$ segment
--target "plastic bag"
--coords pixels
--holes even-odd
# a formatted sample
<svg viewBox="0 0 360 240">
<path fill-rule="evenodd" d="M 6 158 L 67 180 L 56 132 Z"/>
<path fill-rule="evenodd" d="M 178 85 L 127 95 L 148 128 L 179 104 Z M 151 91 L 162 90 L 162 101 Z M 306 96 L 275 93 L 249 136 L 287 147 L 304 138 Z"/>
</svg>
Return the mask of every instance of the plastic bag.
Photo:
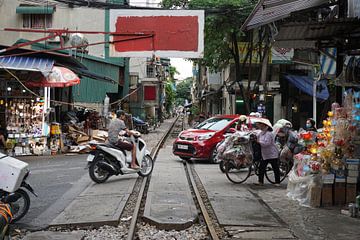
<svg viewBox="0 0 360 240">
<path fill-rule="evenodd" d="M 287 196 L 292 199 L 297 201 L 303 206 L 310 207 L 311 196 L 310 189 L 315 186 L 321 187 L 321 178 L 320 174 L 313 174 L 305 176 L 298 176 L 296 167 L 294 166 L 292 170 L 290 171 L 288 175 Z"/>
</svg>

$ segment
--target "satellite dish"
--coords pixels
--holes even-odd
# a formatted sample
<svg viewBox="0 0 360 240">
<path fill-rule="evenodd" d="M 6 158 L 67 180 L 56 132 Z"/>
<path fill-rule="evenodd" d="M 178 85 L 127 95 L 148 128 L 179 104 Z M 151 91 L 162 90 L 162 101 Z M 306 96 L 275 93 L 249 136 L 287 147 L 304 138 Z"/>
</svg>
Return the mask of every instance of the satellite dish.
<svg viewBox="0 0 360 240">
<path fill-rule="evenodd" d="M 75 34 L 71 34 L 70 38 L 70 42 L 71 46 L 75 47 L 79 49 L 84 50 L 87 48 L 87 44 L 89 43 L 87 39 L 85 38 L 83 34 L 79 33 L 73 33 Z M 79 46 L 81 47 L 76 47 Z M 84 45 L 86 46 L 83 46 Z"/>
</svg>

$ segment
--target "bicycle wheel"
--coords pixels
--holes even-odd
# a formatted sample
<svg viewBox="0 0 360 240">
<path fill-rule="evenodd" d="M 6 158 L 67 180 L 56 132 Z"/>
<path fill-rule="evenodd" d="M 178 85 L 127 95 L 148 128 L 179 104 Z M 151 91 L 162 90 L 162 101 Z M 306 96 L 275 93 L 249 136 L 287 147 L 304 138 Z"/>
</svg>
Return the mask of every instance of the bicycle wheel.
<svg viewBox="0 0 360 240">
<path fill-rule="evenodd" d="M 225 173 L 228 179 L 232 182 L 238 184 L 242 183 L 247 180 L 251 173 L 252 165 L 251 163 L 242 164 L 239 166 L 238 166 L 232 161 L 226 161 L 225 166 Z"/>
<path fill-rule="evenodd" d="M 290 170 L 290 166 L 288 162 L 280 161 L 279 160 L 280 178 L 280 183 L 285 179 Z M 275 184 L 276 183 L 275 178 L 274 172 L 271 166 L 272 165 L 266 167 L 265 175 L 266 179 L 271 183 Z"/>
</svg>

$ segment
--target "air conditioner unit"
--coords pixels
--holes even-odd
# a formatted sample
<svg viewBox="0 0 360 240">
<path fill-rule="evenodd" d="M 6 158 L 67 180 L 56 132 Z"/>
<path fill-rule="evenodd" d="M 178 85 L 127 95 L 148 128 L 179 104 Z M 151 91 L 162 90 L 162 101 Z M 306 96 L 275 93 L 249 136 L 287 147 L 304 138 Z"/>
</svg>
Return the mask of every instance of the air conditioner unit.
<svg viewBox="0 0 360 240">
<path fill-rule="evenodd" d="M 47 42 L 54 43 L 60 43 L 60 36 L 55 36 L 55 37 L 48 39 Z"/>
</svg>

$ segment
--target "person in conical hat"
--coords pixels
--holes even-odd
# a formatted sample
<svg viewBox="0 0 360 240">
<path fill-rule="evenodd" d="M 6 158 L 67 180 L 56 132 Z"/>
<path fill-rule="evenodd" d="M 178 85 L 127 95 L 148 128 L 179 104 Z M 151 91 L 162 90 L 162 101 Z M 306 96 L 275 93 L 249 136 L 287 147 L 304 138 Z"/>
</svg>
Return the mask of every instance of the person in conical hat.
<svg viewBox="0 0 360 240">
<path fill-rule="evenodd" d="M 278 159 L 279 155 L 279 151 L 275 143 L 275 139 L 272 130 L 272 126 L 271 122 L 267 119 L 263 118 L 255 119 L 255 121 L 257 126 L 260 131 L 257 136 L 257 141 L 261 147 L 261 153 L 262 159 L 260 162 L 258 179 L 258 183 L 256 185 L 264 185 L 264 177 L 267 165 L 270 163 L 274 172 L 276 185 L 280 185 L 280 173 Z"/>
</svg>

